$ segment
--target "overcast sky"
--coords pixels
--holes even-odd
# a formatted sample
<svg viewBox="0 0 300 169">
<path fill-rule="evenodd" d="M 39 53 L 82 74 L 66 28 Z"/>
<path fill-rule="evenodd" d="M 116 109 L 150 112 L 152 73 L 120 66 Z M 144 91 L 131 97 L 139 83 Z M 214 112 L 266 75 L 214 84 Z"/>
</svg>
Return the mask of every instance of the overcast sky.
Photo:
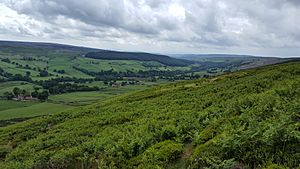
<svg viewBox="0 0 300 169">
<path fill-rule="evenodd" d="M 62 43 L 108 49 L 132 51 L 142 51 L 160 53 L 227 53 L 284 56 L 300 56 L 300 0 L 0 0 L 0 39 L 7 40 L 37 41 Z"/>
</svg>

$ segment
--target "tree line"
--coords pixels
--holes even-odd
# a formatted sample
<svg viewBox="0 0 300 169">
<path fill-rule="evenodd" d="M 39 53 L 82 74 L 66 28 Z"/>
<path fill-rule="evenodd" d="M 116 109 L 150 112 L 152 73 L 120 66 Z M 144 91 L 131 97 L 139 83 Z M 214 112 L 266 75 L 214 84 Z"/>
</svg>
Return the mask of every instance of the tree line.
<svg viewBox="0 0 300 169">
<path fill-rule="evenodd" d="M 178 80 L 189 79 L 193 79 L 200 78 L 200 75 L 194 74 L 193 72 L 187 71 L 176 70 L 172 71 L 152 70 L 144 71 L 140 70 L 136 72 L 135 72 L 128 70 L 125 72 L 118 72 L 111 69 L 106 71 L 102 70 L 98 72 L 95 72 L 74 66 L 73 67 L 73 68 L 84 73 L 94 77 L 96 81 L 105 81 L 118 80 L 122 80 L 126 77 L 127 78 L 148 78 L 163 79 Z"/>
<path fill-rule="evenodd" d="M 99 87 L 95 86 L 91 87 L 86 85 L 80 85 L 75 83 L 81 83 L 90 82 L 93 80 L 91 79 L 81 79 L 65 77 L 46 80 L 45 81 L 39 80 L 40 81 L 35 81 L 31 79 L 28 73 L 24 76 L 20 74 L 16 74 L 14 75 L 10 73 L 5 72 L 1 67 L 0 69 L 0 75 L 4 77 L 6 77 L 6 79 L 1 79 L 0 81 L 4 82 L 9 81 L 24 81 L 32 83 L 44 87 L 42 88 L 48 90 L 50 94 L 56 94 L 73 92 L 80 91 L 95 91 L 99 90 Z"/>
<path fill-rule="evenodd" d="M 44 90 L 40 92 L 36 89 L 32 92 L 28 91 L 27 90 L 16 87 L 10 92 L 5 92 L 3 97 L 9 100 L 39 100 L 43 101 L 47 100 L 49 96 L 49 92 L 46 90 Z"/>
</svg>

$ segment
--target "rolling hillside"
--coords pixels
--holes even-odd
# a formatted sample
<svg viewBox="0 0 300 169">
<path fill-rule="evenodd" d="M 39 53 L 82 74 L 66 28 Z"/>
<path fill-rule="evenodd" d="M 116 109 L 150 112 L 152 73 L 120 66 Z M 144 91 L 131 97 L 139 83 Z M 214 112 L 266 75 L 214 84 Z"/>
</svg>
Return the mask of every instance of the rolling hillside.
<svg viewBox="0 0 300 169">
<path fill-rule="evenodd" d="M 240 70 L 259 67 L 261 66 L 279 63 L 284 62 L 291 60 L 293 60 L 296 58 L 286 58 L 270 57 L 266 57 L 249 55 L 245 55 L 225 54 L 179 54 L 177 55 L 171 55 L 171 56 L 182 59 L 189 60 L 200 63 L 203 67 L 203 65 L 218 64 L 227 64 L 229 63 L 235 65 L 236 69 Z"/>
<path fill-rule="evenodd" d="M 93 78 L 85 72 L 80 71 L 82 69 L 95 72 L 107 71 L 124 72 L 151 71 L 149 70 L 166 71 L 172 71 L 189 69 L 189 65 L 193 64 L 193 62 L 188 60 L 178 59 L 166 56 L 146 53 L 123 52 L 100 50 L 102 49 L 97 49 L 50 43 L 24 42 L 0 41 L 0 67 L 5 69 L 8 73 L 25 75 L 27 71 L 31 72 L 31 77 L 37 80 L 45 80 L 51 78 L 61 77 Z M 45 77 L 39 77 L 39 72 L 43 70 L 49 71 L 49 76 Z M 102 60 L 98 60 L 100 56 Z M 63 71 L 65 73 L 58 73 Z"/>
<path fill-rule="evenodd" d="M 12 52 L 14 51 L 23 50 L 28 49 L 28 52 L 33 52 L 29 49 L 49 50 L 62 51 L 71 51 L 76 52 L 74 51 L 81 52 L 86 52 L 97 51 L 101 51 L 101 49 L 97 49 L 84 47 L 81 47 L 69 45 L 60 44 L 50 43 L 34 42 L 30 42 L 12 41 L 1 41 L 0 39 L 0 50 L 8 51 L 13 48 Z"/>
<path fill-rule="evenodd" d="M 137 57 L 144 56 L 139 60 L 134 60 L 130 58 L 123 60 L 110 59 L 102 60 L 85 57 L 86 53 L 103 51 L 104 50 L 58 44 L 29 42 L 0 41 L 0 101 L 4 110 L 0 110 L 0 126 L 7 125 L 38 116 L 59 111 L 56 107 L 62 111 L 72 106 L 79 106 L 93 103 L 100 99 L 106 98 L 118 94 L 147 88 L 150 86 L 170 81 L 174 81 L 177 75 L 186 74 L 186 71 L 191 71 L 191 65 L 177 66 L 168 66 L 177 63 L 185 62 L 189 63 L 191 62 L 160 55 L 148 54 L 147 55 L 136 53 Z M 37 96 L 35 93 L 44 91 L 50 94 L 48 102 L 44 104 L 40 101 L 36 101 Z M 19 88 L 23 93 L 18 95 L 29 98 L 33 95 L 33 100 L 18 100 L 18 96 L 12 92 L 15 88 Z M 121 56 L 125 56 L 129 53 L 123 52 L 113 52 Z M 24 105 L 24 108 L 19 108 L 19 105 Z M 19 103 L 19 101 L 26 101 L 26 103 Z M 165 64 L 159 62 L 160 58 Z M 186 78 L 183 75 L 181 79 Z"/>
<path fill-rule="evenodd" d="M 300 141 L 299 123 L 300 97 L 300 62 L 291 62 L 237 72 L 215 77 L 164 85 L 157 87 L 104 100 L 96 104 L 34 119 L 18 124 L 0 128 L 0 168 L 132 168 L 283 168 L 287 167 L 294 168 L 299 167 Z"/>
<path fill-rule="evenodd" d="M 130 52 L 126 52 L 108 51 L 101 51 L 97 52 L 91 52 L 86 54 L 85 56 L 89 58 L 99 59 L 106 60 L 130 60 L 149 61 L 156 61 L 162 64 L 170 66 L 186 66 L 190 65 L 194 63 L 193 61 L 188 61 L 188 60 L 172 58 L 168 56 L 162 55 L 152 54 L 148 53 Z"/>
<path fill-rule="evenodd" d="M 204 55 L 198 58 L 199 55 L 185 55 L 179 58 L 170 57 L 165 55 L 160 55 L 147 53 L 131 52 L 123 52 L 97 49 L 50 43 L 26 42 L 0 41 L 0 68 L 4 69 L 7 73 L 26 75 L 27 72 L 30 72 L 30 77 L 34 80 L 47 80 L 53 78 L 65 77 L 91 79 L 95 76 L 90 74 L 96 74 L 103 71 L 107 73 L 109 72 L 107 71 L 129 73 L 146 72 L 156 72 L 155 76 L 159 76 L 161 72 L 170 72 L 177 75 L 179 74 L 198 73 L 202 75 L 206 73 L 206 71 L 212 72 L 235 71 L 235 70 L 249 68 L 286 61 L 286 59 L 274 58 L 266 58 L 247 56 L 215 55 Z M 39 76 L 42 71 L 48 71 L 48 76 Z M 0 76 L 0 80 L 6 77 Z M 215 69 L 214 71 L 210 71 L 210 69 Z"/>
</svg>

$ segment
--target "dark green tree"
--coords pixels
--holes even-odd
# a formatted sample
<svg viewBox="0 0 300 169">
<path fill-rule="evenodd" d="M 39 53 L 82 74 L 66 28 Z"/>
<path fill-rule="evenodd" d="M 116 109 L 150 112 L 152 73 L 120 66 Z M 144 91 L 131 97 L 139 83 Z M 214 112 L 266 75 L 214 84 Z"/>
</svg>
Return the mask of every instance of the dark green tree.
<svg viewBox="0 0 300 169">
<path fill-rule="evenodd" d="M 9 100 L 13 98 L 14 97 L 13 93 L 9 92 L 5 92 L 4 95 L 5 98 Z"/>
<path fill-rule="evenodd" d="M 41 76 L 39 77 L 45 77 L 49 76 L 49 73 L 45 70 L 41 71 L 40 71 L 39 75 Z"/>
<path fill-rule="evenodd" d="M 31 93 L 31 96 L 35 98 L 37 98 L 39 94 L 37 91 L 35 91 Z"/>
<path fill-rule="evenodd" d="M 38 99 L 42 101 L 43 101 L 47 100 L 49 96 L 49 92 L 48 91 L 44 91 L 38 94 Z"/>
<path fill-rule="evenodd" d="M 26 77 L 30 77 L 31 73 L 30 71 L 26 71 Z"/>
<path fill-rule="evenodd" d="M 17 87 L 16 86 L 13 90 L 13 93 L 16 97 L 20 95 L 21 93 L 21 89 Z"/>
</svg>

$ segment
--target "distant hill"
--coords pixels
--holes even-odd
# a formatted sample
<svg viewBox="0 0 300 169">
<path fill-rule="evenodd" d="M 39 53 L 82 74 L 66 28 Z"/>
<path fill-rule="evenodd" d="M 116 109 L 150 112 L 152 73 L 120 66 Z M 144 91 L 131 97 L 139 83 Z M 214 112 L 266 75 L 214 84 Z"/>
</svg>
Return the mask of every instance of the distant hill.
<svg viewBox="0 0 300 169">
<path fill-rule="evenodd" d="M 300 62 L 290 62 L 237 72 L 215 77 L 169 84 L 101 101 L 97 104 L 47 116 L 37 118 L 6 127 L 0 128 L 0 168 L 123 168 L 234 168 L 299 168 L 300 135 L 299 131 L 300 85 Z"/>
<path fill-rule="evenodd" d="M 163 55 L 153 54 L 149 53 L 133 52 L 129 52 L 109 51 L 99 51 L 97 52 L 91 52 L 86 54 L 85 56 L 90 58 L 108 60 L 130 60 L 149 61 L 156 61 L 161 63 L 165 65 L 172 66 L 185 66 L 189 65 L 193 63 L 192 61 L 188 61 L 183 59 L 178 59 Z"/>
<path fill-rule="evenodd" d="M 261 57 L 261 56 L 245 55 L 229 54 L 170 54 L 172 55 L 168 55 L 170 56 L 178 58 L 192 60 L 204 58 L 250 58 Z"/>
<path fill-rule="evenodd" d="M 235 59 L 240 58 L 238 59 L 247 58 L 257 58 L 270 59 L 274 59 L 291 60 L 299 60 L 300 58 L 300 56 L 283 57 L 273 56 L 266 56 L 252 55 L 248 55 L 230 54 L 169 54 L 168 56 L 174 57 L 177 58 L 191 60 L 208 59 L 208 58 L 213 59 L 224 58 L 231 59 Z"/>
<path fill-rule="evenodd" d="M 200 64 L 203 66 L 213 64 L 211 63 L 218 64 L 223 64 L 221 63 L 228 64 L 236 64 L 238 69 L 246 69 L 259 67 L 261 66 L 273 64 L 280 63 L 292 60 L 296 60 L 298 58 L 288 58 L 270 57 L 266 57 L 249 55 L 245 55 L 227 54 L 173 54 L 175 55 L 170 55 L 170 56 L 181 59 L 190 60 Z"/>
<path fill-rule="evenodd" d="M 0 50 L 3 50 L 9 48 L 20 48 L 20 47 L 24 48 L 41 49 L 56 50 L 75 51 L 87 52 L 92 51 L 100 51 L 101 49 L 90 48 L 86 47 L 82 47 L 69 45 L 52 43 L 36 42 L 28 42 L 10 41 L 0 41 Z"/>
<path fill-rule="evenodd" d="M 174 58 L 164 55 L 155 54 L 139 52 L 127 52 L 115 51 L 99 49 L 84 47 L 76 46 L 61 44 L 50 43 L 36 42 L 29 42 L 7 41 L 0 41 L 0 51 L 15 53 L 19 52 L 21 54 L 36 53 L 41 52 L 39 53 L 45 52 L 44 54 L 48 53 L 59 52 L 76 52 L 82 53 L 85 57 L 90 58 L 106 60 L 125 60 L 148 61 L 155 61 L 168 66 L 187 66 L 195 62 L 189 61 L 187 60 Z"/>
</svg>

